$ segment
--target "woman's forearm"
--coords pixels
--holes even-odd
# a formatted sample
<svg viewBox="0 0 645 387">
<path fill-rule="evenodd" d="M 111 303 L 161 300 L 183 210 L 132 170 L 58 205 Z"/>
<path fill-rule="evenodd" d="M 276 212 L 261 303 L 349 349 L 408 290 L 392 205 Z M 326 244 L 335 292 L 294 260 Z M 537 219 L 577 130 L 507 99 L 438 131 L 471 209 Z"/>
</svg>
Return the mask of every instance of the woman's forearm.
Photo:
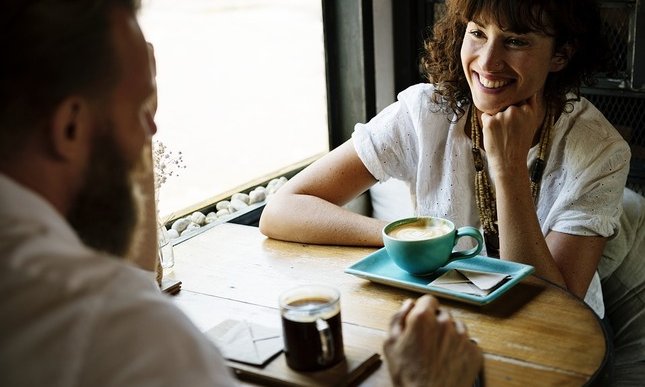
<svg viewBox="0 0 645 387">
<path fill-rule="evenodd" d="M 496 179 L 498 220 L 500 240 L 500 257 L 507 260 L 532 265 L 536 271 L 536 275 L 565 288 L 566 282 L 551 253 L 543 235 L 538 221 L 531 193 L 528 172 L 521 171 L 513 176 L 505 177 L 501 175 Z"/>
<path fill-rule="evenodd" d="M 307 243 L 367 246 L 382 246 L 381 230 L 387 222 L 368 217 L 351 211 L 312 195 L 288 193 L 278 193 L 270 199 L 263 212 L 260 223 L 260 229 L 263 234 L 275 239 Z"/>
</svg>

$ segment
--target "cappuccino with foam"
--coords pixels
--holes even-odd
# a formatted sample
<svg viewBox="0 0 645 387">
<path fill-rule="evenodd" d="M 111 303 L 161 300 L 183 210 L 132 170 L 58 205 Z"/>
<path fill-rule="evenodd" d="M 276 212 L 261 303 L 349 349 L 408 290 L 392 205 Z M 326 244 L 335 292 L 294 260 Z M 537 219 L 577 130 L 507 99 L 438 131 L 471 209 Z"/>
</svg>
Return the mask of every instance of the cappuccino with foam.
<svg viewBox="0 0 645 387">
<path fill-rule="evenodd" d="M 420 240 L 434 238 L 448 233 L 452 230 L 449 225 L 442 223 L 427 222 L 424 218 L 416 222 L 404 224 L 389 231 L 388 235 L 394 238 L 402 240 Z"/>
</svg>

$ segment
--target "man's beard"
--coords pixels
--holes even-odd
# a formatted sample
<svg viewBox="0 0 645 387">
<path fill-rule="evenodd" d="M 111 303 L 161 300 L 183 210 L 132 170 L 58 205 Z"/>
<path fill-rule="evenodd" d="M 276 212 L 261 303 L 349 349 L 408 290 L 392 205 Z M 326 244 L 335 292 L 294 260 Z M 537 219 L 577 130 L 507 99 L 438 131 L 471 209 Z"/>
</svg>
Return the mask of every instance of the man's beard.
<svg viewBox="0 0 645 387">
<path fill-rule="evenodd" d="M 104 252 L 120 257 L 124 257 L 129 250 L 132 243 L 134 230 L 138 222 L 139 202 L 135 193 L 130 170 L 119 148 L 111 134 L 115 131 L 109 121 L 106 126 L 102 129 L 102 133 L 95 136 L 89 164 L 83 185 L 68 215 L 69 222 L 85 245 Z"/>
</svg>

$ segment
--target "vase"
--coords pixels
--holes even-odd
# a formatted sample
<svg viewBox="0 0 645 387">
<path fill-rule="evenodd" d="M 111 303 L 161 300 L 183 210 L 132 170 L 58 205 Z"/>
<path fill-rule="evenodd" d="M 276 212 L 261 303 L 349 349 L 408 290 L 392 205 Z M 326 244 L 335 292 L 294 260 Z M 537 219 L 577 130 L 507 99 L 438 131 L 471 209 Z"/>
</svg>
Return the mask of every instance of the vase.
<svg viewBox="0 0 645 387">
<path fill-rule="evenodd" d="M 172 272 L 174 265 L 174 257 L 173 244 L 169 237 L 165 226 L 161 225 L 158 228 L 158 250 L 159 262 L 162 269 L 164 275 Z"/>
</svg>

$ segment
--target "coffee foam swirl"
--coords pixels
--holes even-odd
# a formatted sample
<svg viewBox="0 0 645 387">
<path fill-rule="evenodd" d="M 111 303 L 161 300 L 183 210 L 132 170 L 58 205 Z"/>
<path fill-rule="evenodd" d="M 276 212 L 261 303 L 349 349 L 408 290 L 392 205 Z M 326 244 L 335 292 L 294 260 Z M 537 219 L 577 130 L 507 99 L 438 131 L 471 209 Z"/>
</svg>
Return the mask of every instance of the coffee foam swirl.
<svg viewBox="0 0 645 387">
<path fill-rule="evenodd" d="M 449 233 L 451 229 L 448 225 L 444 224 L 426 225 L 416 223 L 412 223 L 399 226 L 392 230 L 388 233 L 391 237 L 402 240 L 423 240 L 438 237 Z"/>
</svg>

